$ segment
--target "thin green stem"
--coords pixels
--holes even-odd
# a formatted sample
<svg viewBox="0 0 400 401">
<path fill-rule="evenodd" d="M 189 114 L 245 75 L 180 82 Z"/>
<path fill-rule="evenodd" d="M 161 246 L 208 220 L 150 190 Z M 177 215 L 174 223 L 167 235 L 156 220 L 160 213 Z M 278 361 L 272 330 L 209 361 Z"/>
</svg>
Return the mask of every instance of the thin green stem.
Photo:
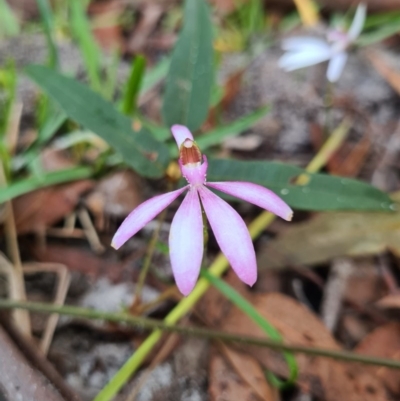
<svg viewBox="0 0 400 401">
<path fill-rule="evenodd" d="M 65 315 L 75 317 L 88 319 L 103 320 L 121 324 L 125 324 L 142 329 L 157 329 L 169 332 L 175 332 L 180 334 L 218 340 L 235 343 L 265 347 L 280 351 L 284 351 L 307 354 L 307 355 L 325 357 L 348 362 L 352 362 L 387 367 L 387 368 L 400 369 L 400 361 L 389 359 L 357 354 L 352 352 L 310 347 L 297 345 L 289 345 L 273 340 L 251 336 L 245 336 L 223 332 L 215 330 L 177 325 L 173 325 L 154 319 L 133 316 L 125 313 L 113 313 L 79 307 L 69 306 L 59 306 L 52 304 L 32 302 L 23 302 L 0 299 L 0 309 L 23 309 L 33 312 Z"/>
</svg>

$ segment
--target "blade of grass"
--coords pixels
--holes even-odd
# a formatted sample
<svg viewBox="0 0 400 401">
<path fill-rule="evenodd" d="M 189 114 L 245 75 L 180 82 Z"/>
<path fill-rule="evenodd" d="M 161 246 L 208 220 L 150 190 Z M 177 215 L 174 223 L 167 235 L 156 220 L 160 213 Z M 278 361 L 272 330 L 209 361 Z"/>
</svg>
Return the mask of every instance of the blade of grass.
<svg viewBox="0 0 400 401">
<path fill-rule="evenodd" d="M 122 108 L 123 113 L 127 115 L 134 115 L 136 111 L 137 107 L 137 99 L 140 92 L 140 88 L 142 83 L 145 71 L 146 63 L 145 57 L 141 55 L 137 55 L 134 60 L 132 64 L 130 75 L 128 81 L 126 85 L 126 89 L 125 94 L 123 99 Z"/>
<path fill-rule="evenodd" d="M 44 30 L 48 47 L 49 53 L 49 66 L 52 68 L 58 68 L 59 63 L 57 47 L 53 38 L 54 34 L 54 19 L 52 10 L 48 0 L 36 0 L 41 17 L 42 23 Z"/>
<path fill-rule="evenodd" d="M 101 62 L 100 63 L 101 57 L 99 48 L 92 35 L 88 19 L 86 15 L 85 2 L 78 0 L 71 0 L 70 4 L 71 16 L 71 26 L 73 33 L 76 38 L 85 63 L 85 65 L 91 86 L 94 90 L 101 93 L 102 87 L 100 76 Z"/>
<path fill-rule="evenodd" d="M 20 28 L 19 22 L 8 4 L 6 0 L 0 0 L 0 36 L 4 35 L 7 36 L 15 36 L 19 34 Z"/>
<path fill-rule="evenodd" d="M 235 290 L 229 285 L 221 279 L 211 274 L 206 270 L 202 268 L 200 276 L 205 278 L 234 304 L 258 325 L 259 325 L 269 338 L 280 343 L 283 340 L 281 335 L 253 306 L 253 305 L 244 298 Z M 289 369 L 289 377 L 287 381 L 283 382 L 270 372 L 268 372 L 268 377 L 270 381 L 274 386 L 282 389 L 292 385 L 296 381 L 298 374 L 298 366 L 294 355 L 290 353 L 284 352 L 283 354 Z"/>
<path fill-rule="evenodd" d="M 0 192 L 0 204 L 6 201 L 8 201 L 16 197 L 40 188 L 72 181 L 89 178 L 93 175 L 92 169 L 85 167 L 76 167 L 47 173 L 43 175 L 30 177 L 14 182 L 3 188 Z"/>
<path fill-rule="evenodd" d="M 99 392 L 94 401 L 110 401 L 115 394 L 122 388 L 132 375 L 140 366 L 144 360 L 161 338 L 162 330 L 155 330 L 140 346 L 103 389 Z M 170 325 L 174 324 L 187 314 L 205 293 L 210 285 L 209 281 L 201 277 L 192 292 L 186 298 L 182 299 L 176 307 L 168 314 L 164 320 L 166 325 Z M 312 165 L 305 168 L 309 172 L 316 172 L 322 168 L 327 162 L 331 156 L 339 147 L 344 139 L 342 125 L 335 130 L 310 163 Z M 272 213 L 267 212 L 263 212 L 248 226 L 252 240 L 256 238 L 271 224 L 275 217 Z M 229 262 L 221 252 L 209 268 L 209 273 L 219 278 L 229 267 Z"/>
</svg>

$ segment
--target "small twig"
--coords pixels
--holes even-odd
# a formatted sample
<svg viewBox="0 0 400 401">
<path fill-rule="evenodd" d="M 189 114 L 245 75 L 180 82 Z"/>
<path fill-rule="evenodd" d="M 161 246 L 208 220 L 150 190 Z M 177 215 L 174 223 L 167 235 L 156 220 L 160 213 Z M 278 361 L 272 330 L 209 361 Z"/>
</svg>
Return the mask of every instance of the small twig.
<svg viewBox="0 0 400 401">
<path fill-rule="evenodd" d="M 9 257 L 14 267 L 15 273 L 13 284 L 14 284 L 11 288 L 11 295 L 15 299 L 26 300 L 26 295 L 24 281 L 18 243 L 17 233 L 16 228 L 14 215 L 11 201 L 7 201 L 5 204 L 5 215 L 6 215 L 4 223 L 7 251 Z M 15 319 L 21 331 L 22 332 L 29 337 L 31 336 L 31 328 L 29 314 L 23 311 L 16 311 L 15 315 Z M 0 188 L 7 184 L 2 162 L 0 160 Z"/>
<path fill-rule="evenodd" d="M 40 313 L 56 313 L 75 317 L 102 320 L 118 323 L 124 323 L 138 328 L 151 330 L 156 329 L 163 331 L 179 333 L 185 335 L 194 336 L 244 344 L 265 347 L 277 350 L 330 358 L 348 362 L 362 363 L 362 364 L 383 366 L 389 368 L 400 369 L 400 361 L 389 359 L 357 354 L 352 352 L 310 347 L 298 345 L 290 345 L 268 339 L 251 336 L 245 336 L 207 329 L 168 324 L 158 320 L 134 316 L 123 313 L 113 313 L 71 306 L 58 306 L 51 304 L 31 302 L 30 303 L 5 300 L 0 300 L 0 309 L 22 309 Z"/>
<path fill-rule="evenodd" d="M 64 304 L 69 287 L 71 278 L 68 268 L 65 265 L 56 263 L 33 263 L 31 264 L 24 264 L 23 269 L 24 273 L 49 272 L 54 273 L 58 276 L 56 293 L 54 301 L 54 305 L 60 306 Z M 41 339 L 40 346 L 42 352 L 47 356 L 59 318 L 59 314 L 52 314 L 48 318 L 44 332 Z"/>
<path fill-rule="evenodd" d="M 82 225 L 85 235 L 89 242 L 92 249 L 97 253 L 102 253 L 105 249 L 101 243 L 95 228 L 88 212 L 85 208 L 80 208 L 77 213 L 78 218 Z"/>
</svg>

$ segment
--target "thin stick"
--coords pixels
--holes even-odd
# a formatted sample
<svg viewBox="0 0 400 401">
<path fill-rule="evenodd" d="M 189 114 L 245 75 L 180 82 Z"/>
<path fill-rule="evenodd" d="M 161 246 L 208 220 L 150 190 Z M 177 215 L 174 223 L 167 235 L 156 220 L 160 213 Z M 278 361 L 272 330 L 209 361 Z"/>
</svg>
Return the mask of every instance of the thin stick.
<svg viewBox="0 0 400 401">
<path fill-rule="evenodd" d="M 79 307 L 69 306 L 58 306 L 53 304 L 32 302 L 22 302 L 7 300 L 0 300 L 0 309 L 13 309 L 17 308 L 39 313 L 55 313 L 74 317 L 101 320 L 124 324 L 142 329 L 158 329 L 168 332 L 174 332 L 186 335 L 219 340 L 249 345 L 253 345 L 270 348 L 275 350 L 301 353 L 313 356 L 321 356 L 343 361 L 382 366 L 387 368 L 400 369 L 400 361 L 389 359 L 357 354 L 352 352 L 310 347 L 299 345 L 290 345 L 263 338 L 252 336 L 244 336 L 215 330 L 177 325 L 168 324 L 162 321 L 153 319 L 134 316 L 124 313 L 113 313 Z"/>
<path fill-rule="evenodd" d="M 4 228 L 6 240 L 7 253 L 15 269 L 15 280 L 11 281 L 14 285 L 10 285 L 10 296 L 14 299 L 23 301 L 26 300 L 26 295 L 24 281 L 18 243 L 17 234 L 14 215 L 11 201 L 7 201 L 4 206 L 5 210 L 5 215 Z M 16 311 L 14 317 L 22 333 L 29 337 L 31 336 L 31 328 L 29 314 L 24 311 Z M 6 179 L 2 162 L 0 160 L 0 188 L 6 185 Z"/>
<path fill-rule="evenodd" d="M 54 305 L 60 306 L 64 305 L 71 279 L 70 273 L 68 269 L 65 265 L 56 263 L 32 263 L 23 265 L 23 270 L 25 274 L 28 274 L 40 272 L 49 272 L 57 274 L 57 284 L 56 293 L 54 301 Z M 50 347 L 59 318 L 59 314 L 53 314 L 48 317 L 45 329 L 40 342 L 40 348 L 44 355 L 46 356 Z"/>
</svg>

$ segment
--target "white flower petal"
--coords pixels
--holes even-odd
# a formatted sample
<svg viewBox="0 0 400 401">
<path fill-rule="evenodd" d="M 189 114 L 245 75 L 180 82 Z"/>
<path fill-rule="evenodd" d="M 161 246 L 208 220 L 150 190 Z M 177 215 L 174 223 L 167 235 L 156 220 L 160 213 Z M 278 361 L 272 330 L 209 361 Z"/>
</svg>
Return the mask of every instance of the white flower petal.
<svg viewBox="0 0 400 401">
<path fill-rule="evenodd" d="M 317 51 L 313 48 L 299 52 L 289 52 L 285 54 L 279 59 L 278 63 L 279 67 L 287 71 L 291 71 L 302 68 L 317 64 L 329 60 L 332 55 L 331 48 L 327 45 L 326 47 L 322 48 Z"/>
<path fill-rule="evenodd" d="M 366 4 L 360 3 L 357 8 L 354 18 L 350 27 L 347 33 L 348 36 L 351 41 L 354 41 L 360 34 L 363 28 L 365 22 L 367 10 Z"/>
<path fill-rule="evenodd" d="M 319 38 L 309 37 L 293 37 L 291 38 L 287 38 L 282 41 L 282 49 L 286 51 L 295 51 L 295 52 L 312 49 L 321 50 L 319 49 L 329 48 L 329 46 L 325 40 Z"/>
<path fill-rule="evenodd" d="M 341 75 L 347 60 L 348 56 L 346 52 L 341 52 L 336 55 L 330 60 L 327 71 L 327 77 L 330 82 L 335 82 L 339 79 Z"/>
</svg>

